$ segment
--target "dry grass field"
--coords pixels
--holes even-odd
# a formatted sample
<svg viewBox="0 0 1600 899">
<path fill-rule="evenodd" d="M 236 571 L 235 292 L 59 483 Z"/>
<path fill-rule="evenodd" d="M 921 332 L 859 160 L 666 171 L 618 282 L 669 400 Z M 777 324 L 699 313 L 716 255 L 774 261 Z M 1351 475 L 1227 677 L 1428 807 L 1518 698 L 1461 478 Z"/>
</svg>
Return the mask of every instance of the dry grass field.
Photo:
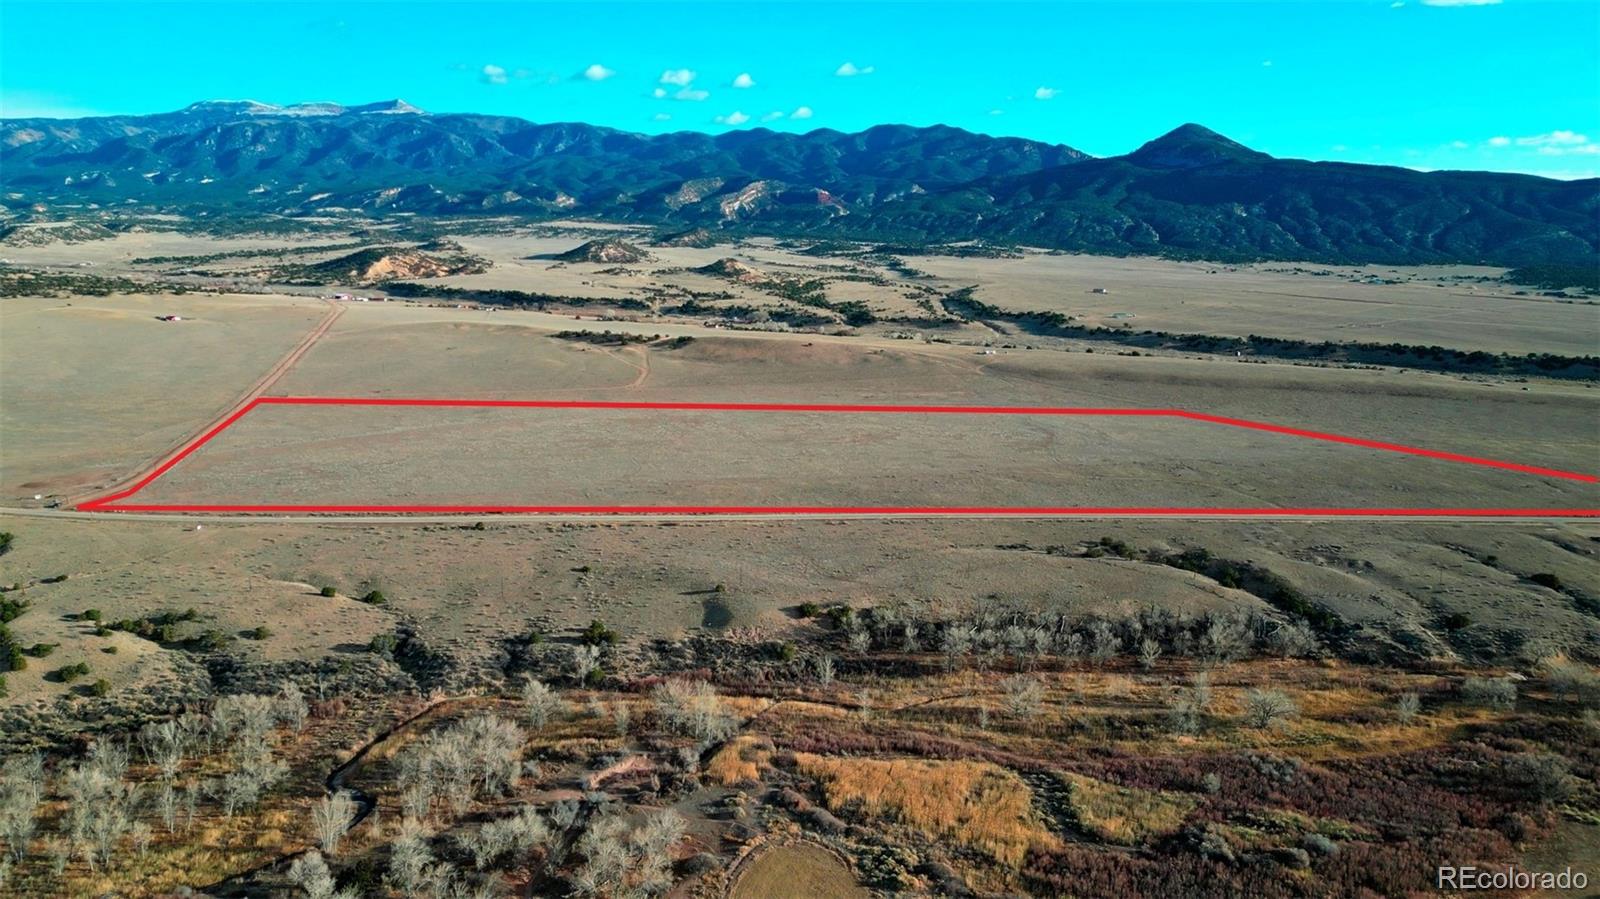
<svg viewBox="0 0 1600 899">
<path fill-rule="evenodd" d="M 142 462 L 166 454 L 250 387 L 327 313 L 327 306 L 311 299 L 277 296 L 193 295 L 121 295 L 59 299 L 7 298 L 0 305 L 0 494 L 8 506 L 31 500 L 33 494 L 71 495 L 106 484 Z M 162 315 L 181 315 L 182 322 L 159 321 Z"/>
<path fill-rule="evenodd" d="M 667 409 L 578 409 L 265 405 L 252 412 L 126 503 L 161 505 L 422 506 L 582 506 L 1144 508 L 1587 508 L 1597 499 L 1594 485 L 1193 421 L 1154 417 L 707 411 Z"/>
<path fill-rule="evenodd" d="M 1228 266 L 1211 263 L 1063 255 L 1031 254 L 1019 259 L 962 259 L 934 256 L 908 258 L 910 264 L 953 284 L 978 285 L 977 298 L 1011 311 L 1051 310 L 1074 316 L 1087 325 L 1240 336 L 1263 334 L 1321 340 L 1437 345 L 1514 353 L 1543 352 L 1591 356 L 1595 350 L 1593 337 L 1600 312 L 1594 301 L 1560 302 L 1493 281 L 1503 270 L 1468 266 L 1352 268 L 1274 263 Z"/>
</svg>

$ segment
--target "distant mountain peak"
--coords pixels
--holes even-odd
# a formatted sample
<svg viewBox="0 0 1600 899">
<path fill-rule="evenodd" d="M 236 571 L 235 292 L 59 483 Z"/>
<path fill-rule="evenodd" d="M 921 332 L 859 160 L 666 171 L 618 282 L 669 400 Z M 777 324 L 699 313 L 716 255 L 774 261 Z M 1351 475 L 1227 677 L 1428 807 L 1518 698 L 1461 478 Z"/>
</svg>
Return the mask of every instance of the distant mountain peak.
<svg viewBox="0 0 1600 899">
<path fill-rule="evenodd" d="M 425 114 L 424 110 L 397 98 L 389 100 L 347 107 L 336 103 L 328 102 L 306 102 L 285 106 L 264 103 L 252 100 L 204 100 L 192 104 L 184 111 L 193 112 L 207 112 L 255 116 L 332 117 L 347 115 L 386 114 Z"/>
<path fill-rule="evenodd" d="M 361 114 L 427 114 L 424 110 L 399 98 L 376 102 L 344 108 L 346 113 Z"/>
<path fill-rule="evenodd" d="M 1148 142 L 1127 156 L 1128 160 L 1144 166 L 1168 168 L 1189 168 L 1231 161 L 1263 160 L 1269 158 L 1267 154 L 1256 151 L 1199 124 L 1186 123 Z"/>
</svg>

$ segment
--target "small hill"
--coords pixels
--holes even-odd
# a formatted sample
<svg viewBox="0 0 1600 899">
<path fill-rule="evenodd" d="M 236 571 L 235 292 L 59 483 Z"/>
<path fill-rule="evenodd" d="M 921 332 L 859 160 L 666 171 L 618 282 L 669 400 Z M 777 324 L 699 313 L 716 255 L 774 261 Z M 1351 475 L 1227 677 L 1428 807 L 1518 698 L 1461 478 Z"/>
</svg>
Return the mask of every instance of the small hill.
<svg viewBox="0 0 1600 899">
<path fill-rule="evenodd" d="M 585 262 L 611 264 L 620 264 L 644 262 L 652 258 L 645 250 L 619 239 L 606 239 L 589 241 L 571 250 L 556 256 L 558 260 L 570 262 Z"/>
<path fill-rule="evenodd" d="M 654 245 L 664 247 L 710 248 L 718 243 L 714 234 L 705 228 L 697 228 L 663 235 L 654 240 Z"/>
<path fill-rule="evenodd" d="M 736 259 L 725 257 L 707 265 L 695 268 L 695 272 L 721 277 L 748 284 L 766 283 L 774 280 L 772 276 Z"/>
<path fill-rule="evenodd" d="M 359 283 L 367 283 L 392 280 L 442 277 L 451 275 L 480 273 L 488 269 L 488 261 L 466 254 L 442 255 L 417 249 L 389 247 L 365 248 L 342 257 L 280 273 L 292 278 Z"/>
<path fill-rule="evenodd" d="M 48 223 L 27 223 L 0 227 L 0 244 L 8 246 L 44 246 L 56 243 L 78 243 L 112 238 L 116 236 L 114 232 L 96 223 L 67 221 Z"/>
</svg>

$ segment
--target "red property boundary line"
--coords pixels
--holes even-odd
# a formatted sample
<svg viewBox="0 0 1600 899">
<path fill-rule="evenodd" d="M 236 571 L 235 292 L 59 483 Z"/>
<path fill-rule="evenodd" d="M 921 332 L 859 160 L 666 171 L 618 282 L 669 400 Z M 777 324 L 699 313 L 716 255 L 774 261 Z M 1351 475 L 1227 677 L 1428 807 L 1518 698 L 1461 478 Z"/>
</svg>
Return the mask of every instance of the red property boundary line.
<svg viewBox="0 0 1600 899">
<path fill-rule="evenodd" d="M 1094 515 L 1226 517 L 1447 517 L 1536 518 L 1600 517 L 1600 508 L 1542 509 L 1512 508 L 1292 508 L 1136 507 L 941 507 L 584 505 L 470 506 L 434 505 L 148 504 L 124 503 L 260 405 L 650 410 L 794 413 L 1075 416 L 1175 418 L 1252 430 L 1590 484 L 1600 483 L 1600 476 L 1208 414 L 1179 409 L 750 403 L 298 397 L 258 397 L 169 457 L 152 472 L 128 488 L 77 505 L 79 511 L 182 513 L 551 514 L 674 515 L 699 514 L 768 515 L 983 515 L 1050 516 Z"/>
</svg>

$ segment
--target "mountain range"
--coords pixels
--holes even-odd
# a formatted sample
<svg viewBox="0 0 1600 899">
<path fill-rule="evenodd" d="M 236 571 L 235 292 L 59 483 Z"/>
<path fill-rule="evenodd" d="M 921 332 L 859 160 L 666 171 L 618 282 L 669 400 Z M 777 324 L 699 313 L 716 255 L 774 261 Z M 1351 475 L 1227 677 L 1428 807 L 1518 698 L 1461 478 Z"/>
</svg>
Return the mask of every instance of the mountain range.
<svg viewBox="0 0 1600 899">
<path fill-rule="evenodd" d="M 976 134 L 955 128 L 885 125 L 852 134 L 822 128 L 801 135 L 753 128 L 714 135 L 692 132 L 646 135 L 578 123 L 537 124 L 515 117 L 429 113 L 397 100 L 357 106 L 210 101 L 156 115 L 0 120 L 0 197 L 9 219 L 93 207 L 210 215 L 511 215 L 528 218 L 579 217 L 745 233 L 936 243 L 973 240 L 1112 254 L 1137 253 L 1226 260 L 1275 259 L 1344 263 L 1594 264 L 1600 256 L 1600 180 L 1560 182 L 1531 176 L 1480 172 L 1421 172 L 1400 168 L 1273 158 L 1193 123 L 1182 126 L 1125 155 L 1097 159 L 1065 145 Z"/>
</svg>

